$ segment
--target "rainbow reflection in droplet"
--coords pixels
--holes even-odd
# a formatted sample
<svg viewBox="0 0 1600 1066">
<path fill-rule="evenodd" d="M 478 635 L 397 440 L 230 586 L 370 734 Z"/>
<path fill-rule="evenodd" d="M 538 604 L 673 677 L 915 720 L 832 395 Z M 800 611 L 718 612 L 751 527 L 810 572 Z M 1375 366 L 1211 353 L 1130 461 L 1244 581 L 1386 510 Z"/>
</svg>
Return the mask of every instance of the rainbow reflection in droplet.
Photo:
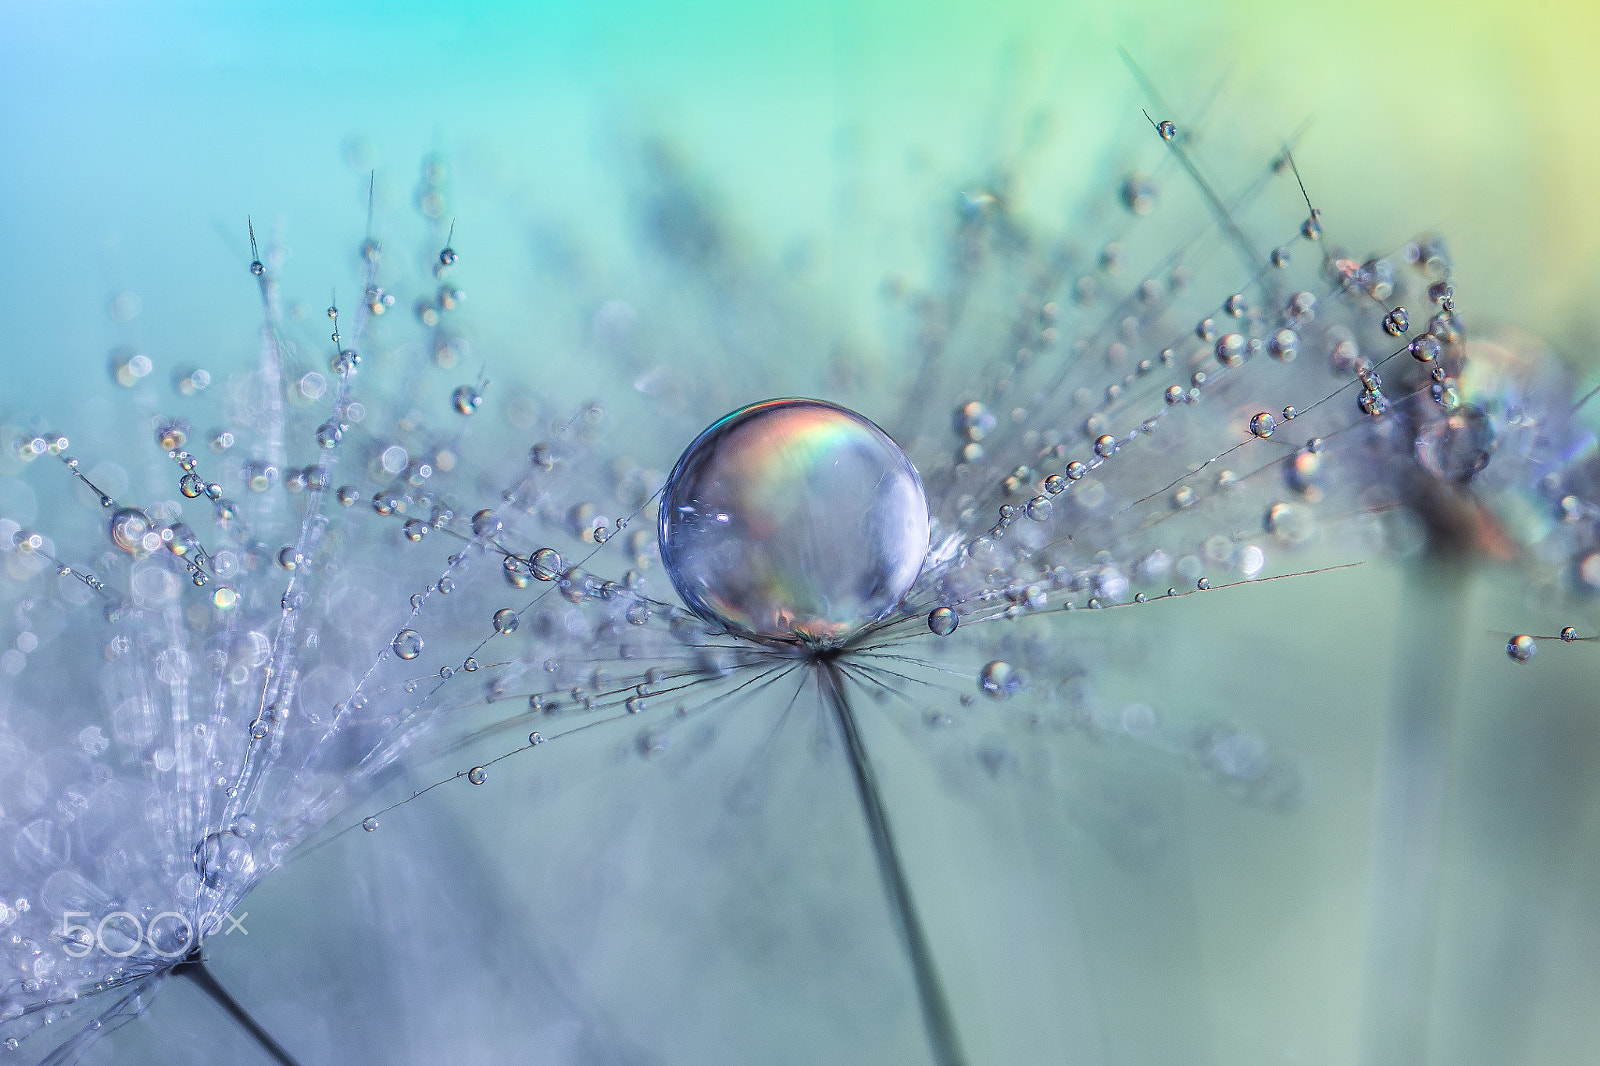
<svg viewBox="0 0 1600 1066">
<path fill-rule="evenodd" d="M 833 647 L 891 611 L 915 582 L 928 547 L 929 519 L 924 489 L 915 467 L 891 438 L 868 419 L 836 405 L 810 399 L 775 399 L 747 406 L 719 420 L 699 436 L 683 454 L 664 488 L 660 511 L 660 548 L 668 573 L 687 606 L 702 617 L 753 637 Z"/>
</svg>

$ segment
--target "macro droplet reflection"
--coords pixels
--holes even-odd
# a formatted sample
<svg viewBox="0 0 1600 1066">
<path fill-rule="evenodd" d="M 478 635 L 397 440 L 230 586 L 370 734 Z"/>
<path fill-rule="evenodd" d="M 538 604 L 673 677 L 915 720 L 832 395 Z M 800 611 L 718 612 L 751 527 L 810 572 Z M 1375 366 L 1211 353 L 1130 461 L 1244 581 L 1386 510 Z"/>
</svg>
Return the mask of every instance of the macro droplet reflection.
<svg viewBox="0 0 1600 1066">
<path fill-rule="evenodd" d="M 661 505 L 660 551 L 670 577 L 687 606 L 700 616 L 750 636 L 834 647 L 892 610 L 917 579 L 928 544 L 929 516 L 923 485 L 913 464 L 886 434 L 866 418 L 828 402 L 780 398 L 745 407 L 716 422 L 688 447 L 667 481 Z"/>
</svg>

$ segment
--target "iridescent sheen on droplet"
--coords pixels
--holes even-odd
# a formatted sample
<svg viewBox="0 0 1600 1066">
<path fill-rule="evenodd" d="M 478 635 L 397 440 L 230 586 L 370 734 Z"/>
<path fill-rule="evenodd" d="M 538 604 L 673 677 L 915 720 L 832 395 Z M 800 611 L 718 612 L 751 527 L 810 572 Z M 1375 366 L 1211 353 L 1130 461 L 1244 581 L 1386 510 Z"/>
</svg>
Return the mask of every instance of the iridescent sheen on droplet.
<svg viewBox="0 0 1600 1066">
<path fill-rule="evenodd" d="M 928 546 L 929 518 L 924 489 L 915 467 L 889 436 L 864 417 L 830 403 L 808 399 L 776 399 L 744 407 L 712 425 L 686 449 L 664 488 L 660 514 L 660 549 L 668 573 L 687 606 L 702 617 L 753 637 L 834 647 L 892 610 L 915 582 Z"/>
</svg>

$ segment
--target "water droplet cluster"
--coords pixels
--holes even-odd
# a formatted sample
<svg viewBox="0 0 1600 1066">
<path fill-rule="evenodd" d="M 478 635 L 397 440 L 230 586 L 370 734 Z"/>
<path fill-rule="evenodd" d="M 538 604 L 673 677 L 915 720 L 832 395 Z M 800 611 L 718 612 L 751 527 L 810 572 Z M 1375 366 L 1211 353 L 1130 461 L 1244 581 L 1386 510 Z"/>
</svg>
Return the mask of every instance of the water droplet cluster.
<svg viewBox="0 0 1600 1066">
<path fill-rule="evenodd" d="M 403 755 L 484 731 L 509 749 L 457 774 L 487 794 L 518 778 L 517 759 L 561 758 L 563 736 L 604 723 L 626 759 L 671 764 L 768 688 L 789 700 L 832 668 L 862 701 L 938 732 L 977 773 L 1000 779 L 1015 763 L 990 735 L 1065 759 L 1064 736 L 1116 732 L 1265 805 L 1293 802 L 1294 771 L 1257 736 L 1140 704 L 1108 710 L 1093 694 L 1106 614 L 1196 595 L 1207 604 L 1231 587 L 1381 553 L 1468 545 L 1515 555 L 1514 535 L 1537 542 L 1552 584 L 1589 595 L 1600 587 L 1600 472 L 1545 361 L 1510 351 L 1473 362 L 1444 244 L 1428 236 L 1392 256 L 1352 257 L 1317 208 L 1277 212 L 1262 189 L 1294 189 L 1280 155 L 1261 160 L 1261 179 L 1216 199 L 1201 150 L 1175 122 L 1153 119 L 1138 166 L 1105 182 L 1098 208 L 1116 223 L 1096 241 L 1022 217 L 1002 188 L 966 190 L 948 217 L 950 274 L 889 278 L 881 293 L 908 351 L 869 374 L 812 315 L 776 318 L 782 299 L 743 278 L 717 205 L 669 168 L 654 171 L 641 247 L 710 294 L 696 316 L 673 300 L 628 302 L 589 276 L 568 278 L 567 305 L 584 308 L 581 357 L 627 385 L 584 400 L 572 381 L 518 381 L 516 365 L 489 365 L 462 322 L 473 259 L 456 254 L 440 161 L 429 161 L 416 199 L 430 252 L 413 262 L 372 235 L 358 248 L 362 273 L 322 318 L 324 277 L 283 278 L 275 248 L 254 249 L 237 282 L 261 296 L 261 321 L 240 326 L 261 352 L 251 366 L 169 369 L 135 348 L 117 348 L 108 367 L 149 454 L 111 455 L 84 425 L 64 435 L 14 427 L 0 488 L 0 806 L 0 931 L 33 976 L 0 988 L 0 1006 L 29 1008 L 113 985 L 135 965 L 165 966 L 145 945 L 124 958 L 70 953 L 49 927 L 61 912 L 131 899 L 198 914 L 227 910 L 333 818 L 377 832 L 374 791 Z M 1543 516 L 1507 533 L 1484 515 L 1506 498 Z M 1506 652 L 1528 662 L 1535 638 L 1515 636 Z M 779 392 L 833 397 L 756 402 Z"/>
</svg>

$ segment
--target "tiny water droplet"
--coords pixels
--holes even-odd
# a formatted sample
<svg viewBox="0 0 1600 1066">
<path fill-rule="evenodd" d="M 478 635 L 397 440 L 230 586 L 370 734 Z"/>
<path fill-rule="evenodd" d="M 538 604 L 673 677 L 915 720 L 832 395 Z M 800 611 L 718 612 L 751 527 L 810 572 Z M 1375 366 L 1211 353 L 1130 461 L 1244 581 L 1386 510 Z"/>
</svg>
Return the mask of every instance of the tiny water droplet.
<svg viewBox="0 0 1600 1066">
<path fill-rule="evenodd" d="M 1538 650 L 1533 636 L 1525 634 L 1515 636 L 1508 642 L 1506 649 L 1509 657 L 1514 661 L 1524 663 L 1532 659 Z"/>
<path fill-rule="evenodd" d="M 502 635 L 513 633 L 518 627 L 519 621 L 517 613 L 513 609 L 503 608 L 496 611 L 493 617 L 493 624 L 496 632 Z"/>
<path fill-rule="evenodd" d="M 468 772 L 467 777 L 470 783 L 474 785 L 482 785 L 486 782 L 487 776 L 487 772 L 485 768 L 481 766 L 475 766 Z"/>
<path fill-rule="evenodd" d="M 959 616 L 952 608 L 940 606 L 930 611 L 928 618 L 928 627 L 935 635 L 947 636 L 955 631 L 959 623 Z"/>
<path fill-rule="evenodd" d="M 979 679 L 980 690 L 991 699 L 1003 700 L 1008 698 L 1021 688 L 1021 675 L 1008 663 L 1002 660 L 994 660 L 985 665 L 980 672 Z"/>
</svg>

